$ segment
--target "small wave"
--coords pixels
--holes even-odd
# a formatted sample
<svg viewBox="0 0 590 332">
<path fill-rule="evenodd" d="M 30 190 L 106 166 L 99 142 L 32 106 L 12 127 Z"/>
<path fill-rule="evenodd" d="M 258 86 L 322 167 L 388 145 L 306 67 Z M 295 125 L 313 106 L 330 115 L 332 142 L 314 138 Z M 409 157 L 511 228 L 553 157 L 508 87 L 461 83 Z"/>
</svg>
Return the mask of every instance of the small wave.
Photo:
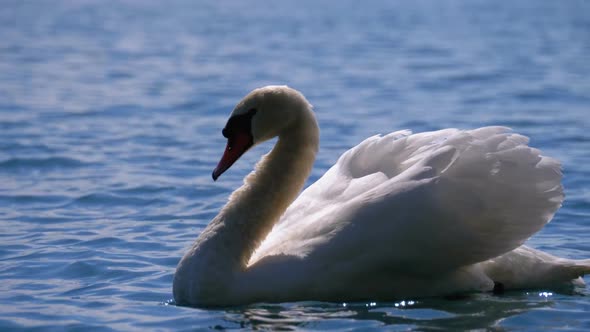
<svg viewBox="0 0 590 332">
<path fill-rule="evenodd" d="M 583 103 L 588 103 L 590 100 L 587 96 L 579 94 L 566 87 L 556 86 L 545 86 L 540 88 L 527 90 L 524 89 L 519 91 L 514 92 L 513 97 L 514 98 L 522 102 L 560 102 Z"/>
<path fill-rule="evenodd" d="M 57 205 L 69 199 L 69 197 L 62 195 L 29 195 L 25 194 L 17 195 L 6 195 L 2 194 L 0 197 L 0 204 L 16 204 L 47 205 Z M 26 218 L 20 218 L 20 220 L 33 220 L 35 221 L 39 219 L 45 222 L 53 220 L 62 221 L 65 219 L 63 218 L 51 218 L 45 217 L 41 218 L 30 217 Z"/>
<path fill-rule="evenodd" d="M 31 158 L 20 158 L 10 158 L 0 162 L 0 170 L 37 170 L 67 168 L 78 168 L 87 166 L 87 163 L 77 159 L 64 157 Z"/>
<path fill-rule="evenodd" d="M 83 195 L 73 200 L 69 205 L 100 206 L 115 206 L 119 205 L 128 206 L 145 206 L 153 204 L 157 204 L 157 199 L 147 199 L 129 196 L 123 196 L 104 193 L 93 193 L 91 194 Z"/>
<path fill-rule="evenodd" d="M 137 186 L 131 186 L 127 188 L 112 191 L 116 194 L 127 195 L 136 195 L 155 194 L 163 192 L 168 192 L 176 190 L 177 188 L 173 186 L 166 186 L 144 185 Z"/>
</svg>

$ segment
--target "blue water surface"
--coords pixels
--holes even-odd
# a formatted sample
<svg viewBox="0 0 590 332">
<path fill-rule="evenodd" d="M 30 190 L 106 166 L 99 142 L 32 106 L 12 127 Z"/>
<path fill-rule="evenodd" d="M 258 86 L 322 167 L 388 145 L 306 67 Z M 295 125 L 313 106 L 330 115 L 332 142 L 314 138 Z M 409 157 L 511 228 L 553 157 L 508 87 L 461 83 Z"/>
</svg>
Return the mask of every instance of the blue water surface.
<svg viewBox="0 0 590 332">
<path fill-rule="evenodd" d="M 590 330 L 590 289 L 584 288 L 564 293 L 542 290 L 510 292 L 504 295 L 480 294 L 462 298 L 416 299 L 386 303 L 328 303 L 310 302 L 263 304 L 212 310 L 178 307 L 172 301 L 171 285 L 175 267 L 180 257 L 270 145 L 266 143 L 250 152 L 216 183 L 209 177 L 225 145 L 220 131 L 235 103 L 253 88 L 269 84 L 287 84 L 302 91 L 314 105 L 321 128 L 321 148 L 310 182 L 322 175 L 346 149 L 372 135 L 407 128 L 417 132 L 450 127 L 467 128 L 502 124 L 531 137 L 531 144 L 563 162 L 567 200 L 549 225 L 529 241 L 530 245 L 567 258 L 590 258 L 590 47 L 590 2 L 586 1 L 207 1 L 3 1 L 0 6 L 0 331 L 31 330 L 131 331 L 216 329 L 403 330 Z"/>
</svg>

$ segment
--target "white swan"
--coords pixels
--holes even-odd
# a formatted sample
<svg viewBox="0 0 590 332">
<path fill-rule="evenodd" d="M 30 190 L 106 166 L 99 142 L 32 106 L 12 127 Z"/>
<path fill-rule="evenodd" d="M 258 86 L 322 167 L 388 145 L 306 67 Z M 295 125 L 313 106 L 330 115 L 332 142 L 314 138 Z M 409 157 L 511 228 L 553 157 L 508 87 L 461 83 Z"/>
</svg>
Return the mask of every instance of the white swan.
<svg viewBox="0 0 590 332">
<path fill-rule="evenodd" d="M 310 105 L 301 93 L 285 86 L 268 86 L 253 91 L 237 104 L 222 132 L 229 143 L 212 177 L 216 179 L 253 145 L 277 136 L 277 144 L 257 165 L 180 261 L 174 277 L 173 292 L 176 303 L 195 305 L 232 305 L 256 302 L 278 302 L 304 300 L 346 301 L 363 300 L 387 300 L 451 294 L 459 292 L 490 291 L 498 287 L 506 289 L 546 287 L 564 283 L 584 283 L 580 277 L 590 272 L 590 260 L 571 260 L 559 258 L 521 245 L 551 219 L 563 200 L 560 165 L 557 160 L 540 155 L 540 151 L 527 146 L 528 139 L 501 127 L 487 127 L 466 131 L 451 129 L 415 134 L 404 131 L 369 138 L 342 155 L 336 164 L 319 180 L 297 196 L 311 170 L 318 147 L 319 129 Z"/>
</svg>

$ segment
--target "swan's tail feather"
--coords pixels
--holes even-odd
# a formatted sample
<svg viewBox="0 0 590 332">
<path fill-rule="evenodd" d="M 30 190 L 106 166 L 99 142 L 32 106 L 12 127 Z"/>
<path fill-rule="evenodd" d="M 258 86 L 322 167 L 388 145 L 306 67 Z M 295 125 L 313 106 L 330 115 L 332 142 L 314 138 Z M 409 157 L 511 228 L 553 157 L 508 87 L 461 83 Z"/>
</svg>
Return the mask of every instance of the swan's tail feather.
<svg viewBox="0 0 590 332">
<path fill-rule="evenodd" d="M 575 267 L 580 273 L 580 276 L 590 275 L 590 259 L 585 259 L 583 260 L 578 260 L 574 262 L 576 262 Z"/>
<path fill-rule="evenodd" d="M 507 289 L 537 288 L 550 287 L 556 287 L 567 285 L 584 285 L 583 277 L 590 274 L 590 259 L 576 260 L 560 258 L 538 250 L 525 246 L 521 246 L 515 250 L 493 259 L 482 263 L 485 272 L 493 281 L 502 283 Z"/>
<path fill-rule="evenodd" d="M 562 285 L 569 286 L 585 286 L 583 276 L 590 274 L 590 260 L 580 260 L 558 259 L 562 262 L 558 261 L 554 267 L 550 271 L 549 276 L 552 277 L 547 287 L 554 285 L 558 286 Z"/>
<path fill-rule="evenodd" d="M 576 273 L 574 273 L 578 275 L 574 280 L 573 278 L 572 283 L 576 286 L 583 287 L 586 285 L 583 278 L 586 275 L 590 275 L 590 259 L 584 259 L 586 260 L 581 260 L 575 261 L 574 269 Z"/>
<path fill-rule="evenodd" d="M 556 279 L 561 279 L 565 281 L 572 281 L 584 276 L 590 273 L 590 260 L 577 260 L 561 259 L 562 263 L 557 263 L 555 267 L 553 268 L 556 272 Z"/>
</svg>

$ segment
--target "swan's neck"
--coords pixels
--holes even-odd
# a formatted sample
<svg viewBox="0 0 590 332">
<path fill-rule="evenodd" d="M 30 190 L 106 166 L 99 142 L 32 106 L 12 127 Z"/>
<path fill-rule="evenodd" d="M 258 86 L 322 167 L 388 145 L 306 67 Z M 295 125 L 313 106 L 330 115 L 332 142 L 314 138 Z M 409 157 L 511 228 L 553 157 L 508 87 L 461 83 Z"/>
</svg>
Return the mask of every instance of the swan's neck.
<svg viewBox="0 0 590 332">
<path fill-rule="evenodd" d="M 244 180 L 244 185 L 232 194 L 229 201 L 219 214 L 219 221 L 225 224 L 227 234 L 223 235 L 225 240 L 231 241 L 235 247 L 235 257 L 239 257 L 239 267 L 245 268 L 252 254 L 264 239 L 287 208 L 295 199 L 301 190 L 312 168 L 317 148 L 317 142 L 307 142 L 309 138 L 299 136 L 295 131 L 290 135 L 284 135 L 280 137 L 272 151 L 263 157 L 251 174 Z"/>
<path fill-rule="evenodd" d="M 277 142 L 271 152 L 264 156 L 256 166 L 254 171 L 245 178 L 244 184 L 231 195 L 228 202 L 221 211 L 201 234 L 191 251 L 193 256 L 191 260 L 200 261 L 197 265 L 206 264 L 214 264 L 216 268 L 230 274 L 246 270 L 248 262 L 254 251 L 258 247 L 287 208 L 298 195 L 311 171 L 319 143 L 319 131 L 315 117 L 310 109 L 306 109 L 301 115 L 300 119 L 280 134 Z"/>
</svg>

